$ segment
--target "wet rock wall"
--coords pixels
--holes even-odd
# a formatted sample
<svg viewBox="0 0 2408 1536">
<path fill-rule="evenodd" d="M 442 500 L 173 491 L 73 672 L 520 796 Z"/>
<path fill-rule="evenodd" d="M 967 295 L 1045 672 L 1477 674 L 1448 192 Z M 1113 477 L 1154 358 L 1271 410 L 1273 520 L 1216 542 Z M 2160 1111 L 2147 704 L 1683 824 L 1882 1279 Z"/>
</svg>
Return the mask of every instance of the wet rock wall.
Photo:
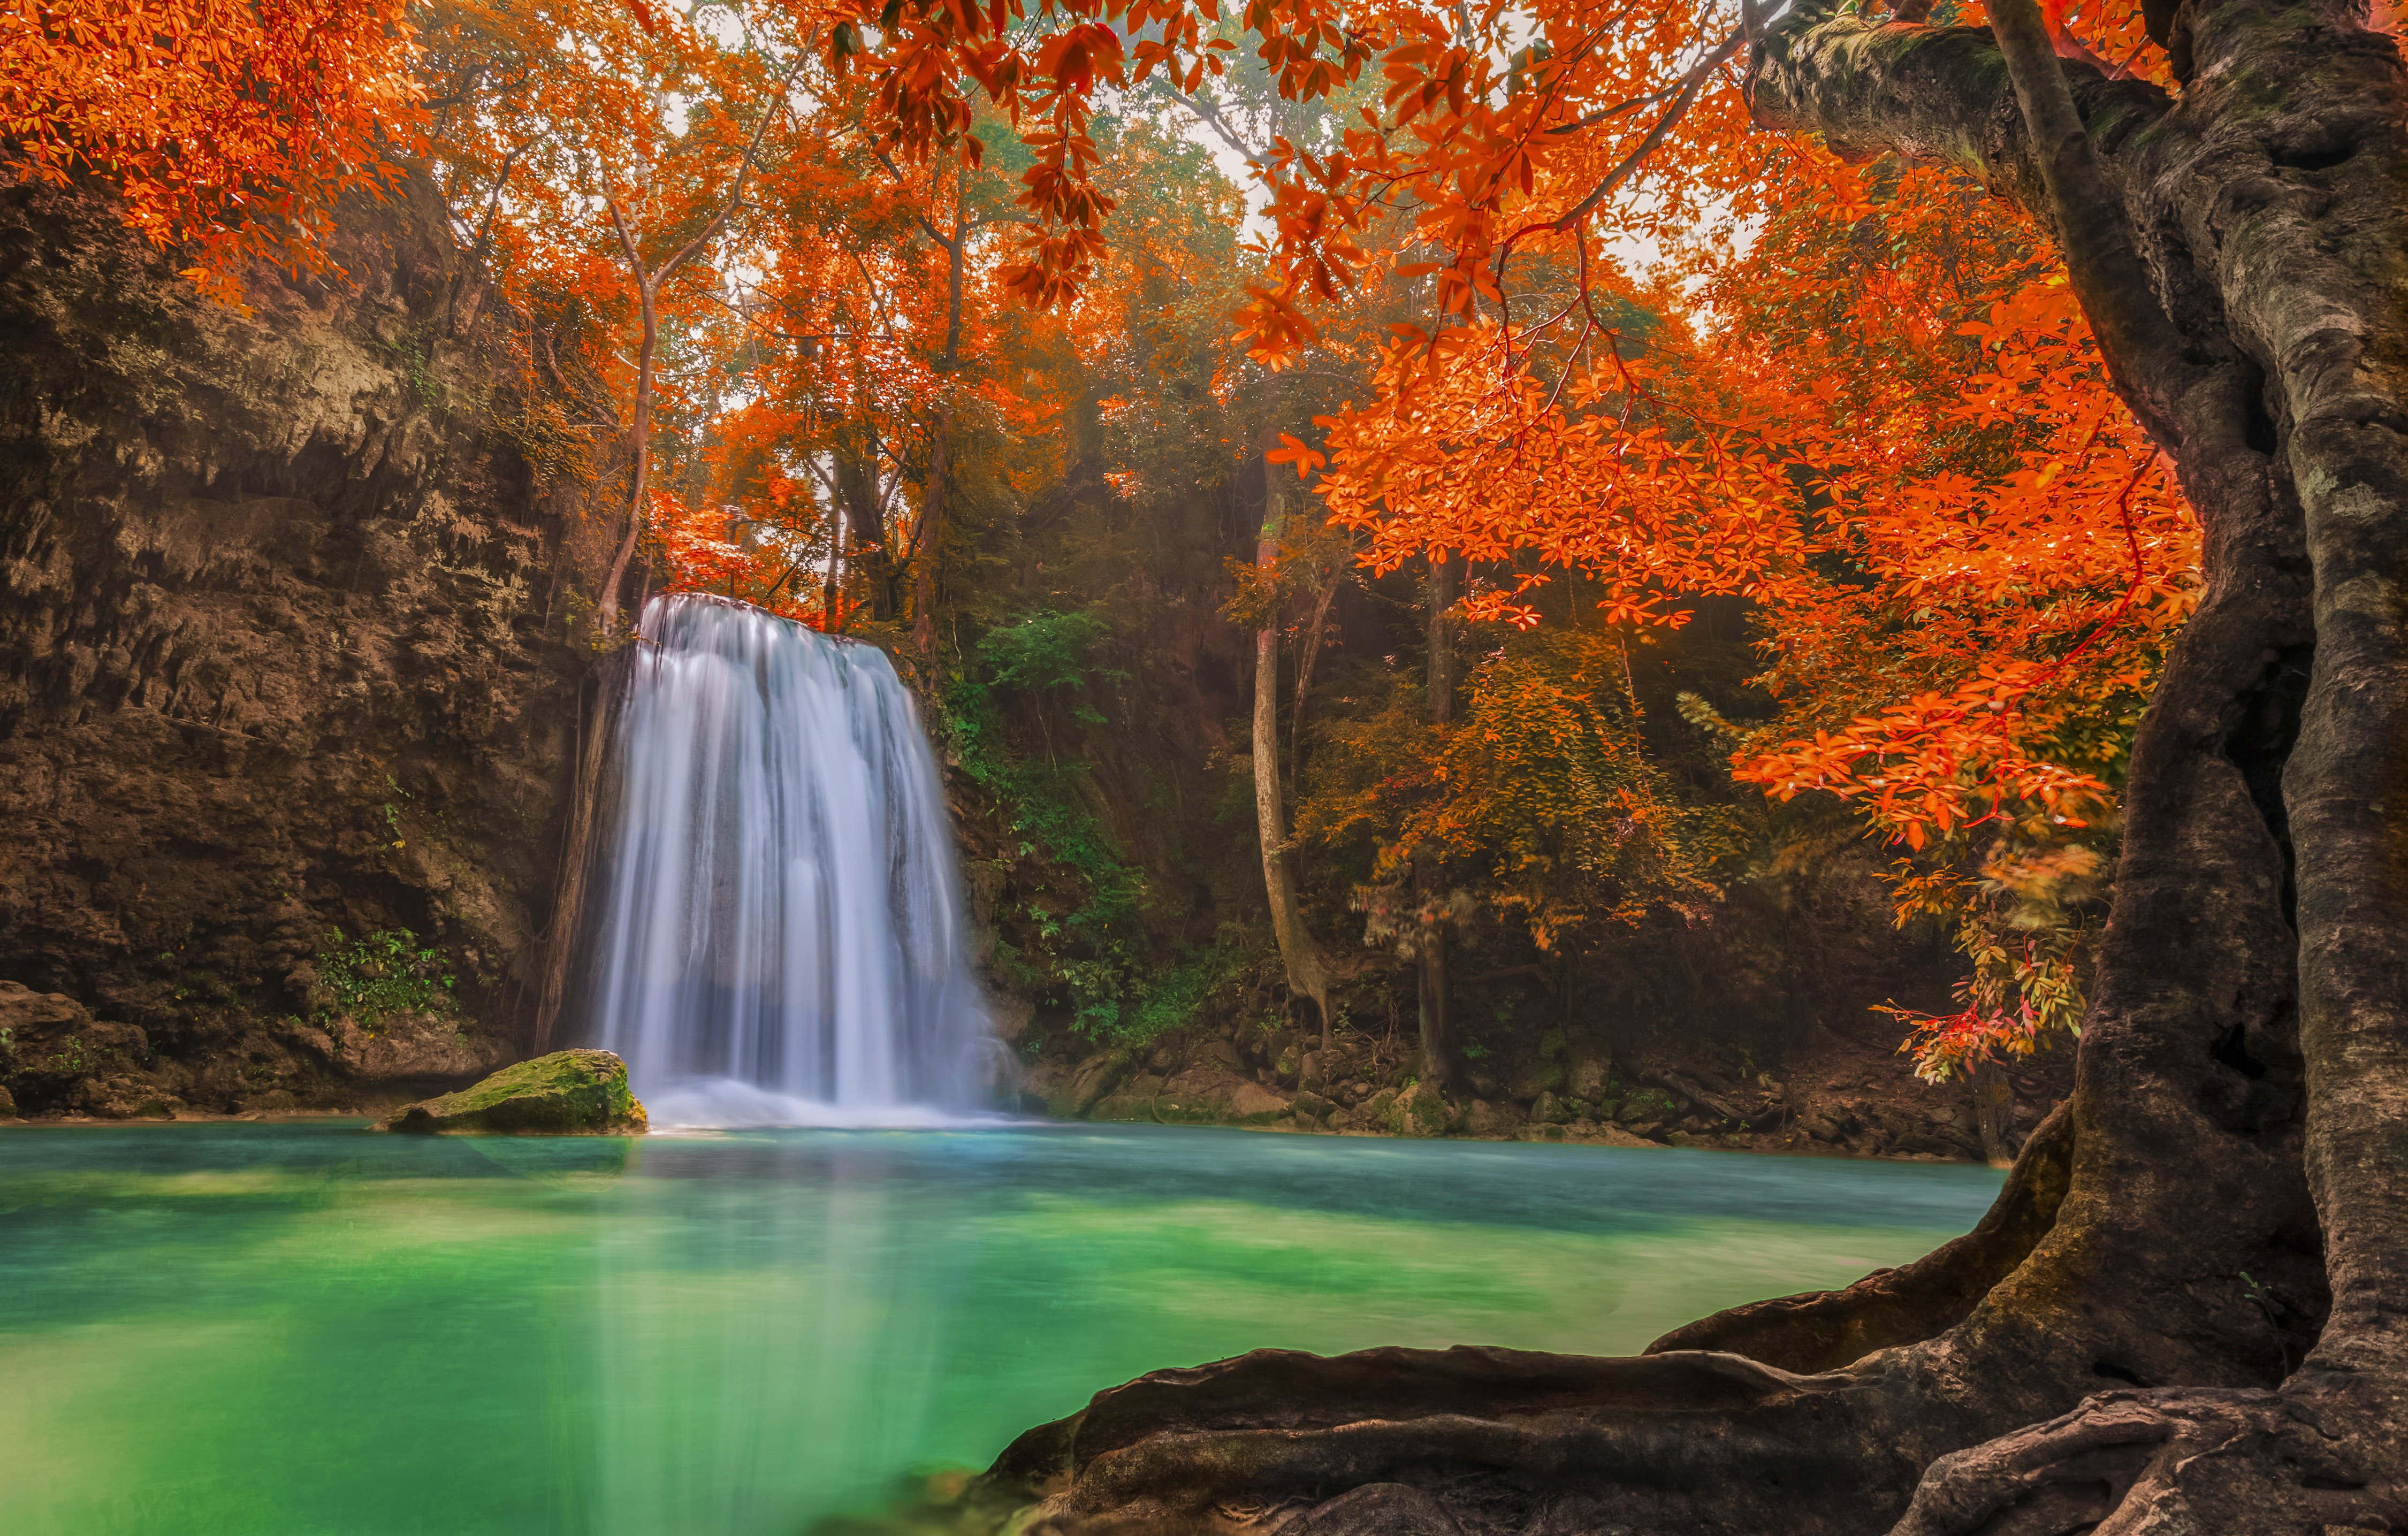
<svg viewBox="0 0 2408 1536">
<path fill-rule="evenodd" d="M 463 273 L 439 213 L 422 194 L 366 213 L 339 251 L 343 272 L 309 280 L 259 273 L 247 315 L 206 300 L 93 195 L 23 187 L 0 194 L 0 334 L 14 338 L 0 380 L 0 980 L 2 1087 L 22 1113 L 165 1113 L 361 1103 L 475 1075 L 514 1053 L 538 977 L 589 654 L 566 638 L 578 575 L 602 541 L 565 496 L 544 495 L 530 470 L 494 356 L 455 334 Z"/>
</svg>

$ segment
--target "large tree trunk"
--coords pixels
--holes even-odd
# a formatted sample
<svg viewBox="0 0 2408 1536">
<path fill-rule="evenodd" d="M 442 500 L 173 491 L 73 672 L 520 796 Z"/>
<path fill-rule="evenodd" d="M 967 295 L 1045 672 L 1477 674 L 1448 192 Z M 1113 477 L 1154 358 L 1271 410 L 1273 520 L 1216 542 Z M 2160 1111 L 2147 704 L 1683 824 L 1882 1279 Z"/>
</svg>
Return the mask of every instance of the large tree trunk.
<svg viewBox="0 0 2408 1536">
<path fill-rule="evenodd" d="M 1372 1351 L 1328 1360 L 1278 1352 L 1143 1378 L 1017 1442 L 990 1474 L 990 1494 L 1045 1499 L 1033 1529 L 1267 1529 L 1313 1536 L 1392 1530 L 1866 1533 L 2408 1531 L 2408 94 L 2398 43 L 2339 0 L 2150 0 L 2150 19 L 2187 82 L 2179 96 L 2053 59 L 2030 0 L 1992 0 L 2001 32 L 1877 22 L 1808 0 L 1758 50 L 1749 72 L 1759 122 L 1961 166 L 2053 227 L 2121 391 L 2172 459 L 2203 528 L 2204 595 L 2135 738 L 2122 862 L 2070 1104 L 2027 1143 L 1991 1216 L 1970 1237 L 1842 1291 L 1756 1304 L 1689 1325 L 1638 1359 L 1593 1360 L 1488 1351 Z"/>
<path fill-rule="evenodd" d="M 1449 1039 L 1447 968 L 1448 944 L 1441 860 L 1435 848 L 1417 852 L 1412 867 L 1413 883 L 1424 926 L 1417 948 L 1417 1002 L 1423 1076 L 1442 1087 L 1453 1088 L 1456 1080 L 1455 1056 Z M 1455 599 L 1455 563 L 1433 560 L 1428 568 L 1426 669 L 1426 713 L 1431 725 L 1444 727 L 1451 720 L 1455 677 L 1451 611 Z"/>
<path fill-rule="evenodd" d="M 1278 717 L 1279 629 L 1276 611 L 1267 616 L 1255 638 L 1255 667 L 1252 725 L 1252 751 L 1259 845 L 1273 928 L 1291 992 L 1312 1000 L 1324 1050 L 1330 1045 L 1331 1025 L 1326 973 L 1303 916 L 1288 841 L 1280 770 Z M 1292 472 L 1266 458 L 1263 462 L 1265 504 L 1255 559 L 1256 569 L 1267 575 L 1276 564 L 1284 529 L 1287 484 Z M 1267 452 L 1276 447 L 1276 412 L 1267 405 L 1263 433 Z"/>
</svg>

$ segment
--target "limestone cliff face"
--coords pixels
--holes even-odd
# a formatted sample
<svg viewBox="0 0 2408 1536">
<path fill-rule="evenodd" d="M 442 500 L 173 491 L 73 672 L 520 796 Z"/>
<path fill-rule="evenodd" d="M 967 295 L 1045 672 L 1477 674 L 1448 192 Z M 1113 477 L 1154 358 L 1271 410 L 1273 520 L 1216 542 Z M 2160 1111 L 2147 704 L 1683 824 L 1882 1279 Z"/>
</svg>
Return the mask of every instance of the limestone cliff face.
<svg viewBox="0 0 2408 1536">
<path fill-rule="evenodd" d="M 410 203 L 377 211 L 344 249 L 341 279 L 260 278 L 249 316 L 207 302 L 91 197 L 24 188 L 0 194 L 0 332 L 13 338 L 0 378 L 0 982 L 22 983 L 24 1027 L 0 1041 L 0 1080 L 31 1113 L 337 1103 L 483 1070 L 511 1053 L 539 970 L 588 656 L 565 639 L 572 579 L 599 533 L 545 505 L 494 402 L 494 368 L 451 334 L 458 261 L 433 210 Z M 66 1069 L 98 1025 L 117 1080 Z"/>
</svg>

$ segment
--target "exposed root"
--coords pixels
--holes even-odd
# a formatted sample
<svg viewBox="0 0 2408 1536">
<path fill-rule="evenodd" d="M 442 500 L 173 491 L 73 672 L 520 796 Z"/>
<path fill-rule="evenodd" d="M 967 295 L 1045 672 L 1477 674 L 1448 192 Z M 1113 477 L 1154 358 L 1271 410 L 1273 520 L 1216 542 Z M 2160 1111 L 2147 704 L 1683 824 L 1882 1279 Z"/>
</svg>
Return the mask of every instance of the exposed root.
<svg viewBox="0 0 2408 1536">
<path fill-rule="evenodd" d="M 1884 1366 L 1858 1373 L 1803 1377 L 1729 1354 L 1693 1352 L 1601 1359 L 1462 1347 L 1440 1352 L 1384 1348 L 1329 1359 L 1270 1350 L 1193 1370 L 1158 1372 L 1097 1397 L 1084 1413 L 1024 1435 L 989 1473 L 984 1494 L 1015 1487 L 1041 1501 L 1026 1529 L 1078 1535 L 1121 1530 L 1313 1533 L 1389 1529 L 1357 1521 L 1405 1515 L 1437 1531 L 1433 1508 L 1465 1533 L 1609 1529 L 1591 1518 L 1611 1508 L 1612 1529 L 1632 1532 L 1878 1532 L 1907 1502 L 1925 1465 L 1941 1450 L 2005 1428 L 1998 1422 L 1976 1428 Z M 1412 1491 L 1364 1492 L 1396 1484 Z"/>
<path fill-rule="evenodd" d="M 1009 1480 L 1008 1468 L 1041 1474 L 1043 1500 L 1018 1528 L 1032 1536 L 1134 1532 L 1345 1536 L 1711 1536 L 1725 1532 L 1917 1536 L 2371 1536 L 2408 1532 L 2408 1392 L 2306 1387 L 2306 1374 L 2283 1390 L 2172 1388 L 2097 1394 L 2069 1413 L 1933 1458 L 1917 1443 L 1909 1384 L 1881 1371 L 1799 1377 L 1726 1355 L 1690 1354 L 1586 1361 L 1485 1350 L 1383 1351 L 1328 1360 L 1271 1351 L 1190 1371 L 1164 1372 L 1099 1397 L 1087 1413 L 1024 1437 L 987 1482 L 990 1501 Z"/>
<path fill-rule="evenodd" d="M 2052 1227 L 2071 1180 L 2075 1137 L 2071 1102 L 2060 1104 L 2028 1139 L 1996 1202 L 1974 1229 L 1910 1264 L 1876 1271 L 1842 1289 L 1774 1299 L 1732 1308 L 1671 1331 L 1647 1347 L 1649 1355 L 1685 1349 L 1732 1352 L 1798 1373 L 1837 1370 L 1874 1351 L 1933 1337 L 1960 1322 L 1991 1288 L 2018 1267 Z"/>
<path fill-rule="evenodd" d="M 2172 1389 L 2100 1394 L 2065 1415 L 1942 1457 L 1933 1463 L 1893 1536 L 2052 1536 L 2094 1529 L 2103 1536 L 2243 1536 L 2253 1531 L 2345 1536 L 2408 1530 L 2408 1423 L 2386 1406 L 2293 1384 L 2280 1391 Z"/>
</svg>

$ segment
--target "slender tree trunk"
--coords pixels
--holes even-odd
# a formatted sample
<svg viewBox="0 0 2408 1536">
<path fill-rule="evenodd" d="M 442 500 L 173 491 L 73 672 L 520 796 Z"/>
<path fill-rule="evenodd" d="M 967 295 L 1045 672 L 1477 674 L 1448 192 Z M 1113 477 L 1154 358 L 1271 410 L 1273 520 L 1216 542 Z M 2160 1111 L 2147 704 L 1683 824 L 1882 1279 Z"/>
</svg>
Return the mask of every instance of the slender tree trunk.
<svg viewBox="0 0 2408 1536">
<path fill-rule="evenodd" d="M 1448 1090 L 1455 1089 L 1459 1075 L 1449 1036 L 1447 967 L 1449 947 L 1442 862 L 1436 849 L 1418 849 L 1412 866 L 1413 883 L 1423 923 L 1417 959 L 1417 999 L 1424 1077 Z M 1450 613 L 1455 598 L 1456 562 L 1433 560 L 1428 567 L 1426 675 L 1427 718 L 1433 725 L 1443 727 L 1451 722 L 1455 682 L 1454 647 Z"/>
<path fill-rule="evenodd" d="M 1969 1075 L 1979 1137 L 1985 1158 L 1995 1167 L 2009 1167 L 2013 1160 L 2009 1137 L 2014 1098 L 2012 1088 L 2004 1069 L 1998 1062 L 1985 1060 L 1976 1064 Z"/>
<path fill-rule="evenodd" d="M 842 592 L 845 548 L 846 514 L 840 500 L 832 495 L 828 512 L 829 524 L 827 565 L 823 581 L 822 605 L 823 627 L 831 634 L 841 630 L 842 621 L 839 606 Z"/>
<path fill-rule="evenodd" d="M 711 244 L 740 204 L 756 156 L 771 125 L 779 120 L 804 55 L 798 54 L 780 86 L 775 104 L 764 111 L 737 164 L 725 201 L 695 235 L 654 266 L 648 266 L 638 240 L 615 196 L 605 197 L 605 205 L 625 265 L 638 288 L 641 331 L 638 375 L 628 438 L 633 458 L 627 525 L 609 569 L 597 606 L 605 638 L 615 628 L 619 609 L 619 593 L 641 534 L 648 484 L 652 377 L 657 348 L 657 298 L 660 289 L 690 260 Z"/>
<path fill-rule="evenodd" d="M 1255 635 L 1255 664 L 1252 736 L 1258 840 L 1273 927 L 1291 993 L 1311 998 L 1317 1012 L 1323 1049 L 1330 1045 L 1332 1026 L 1326 975 L 1301 911 L 1283 802 L 1278 725 L 1279 629 L 1275 610 Z M 1263 460 L 1265 509 L 1255 556 L 1256 570 L 1267 576 L 1275 567 L 1283 533 L 1290 468 Z M 1267 452 L 1277 445 L 1276 412 L 1267 400 L 1263 433 Z"/>
<path fill-rule="evenodd" d="M 934 687 L 936 639 L 936 574 L 945 519 L 953 414 L 949 406 L 940 406 L 932 426 L 929 463 L 913 571 L 913 643 L 924 675 L 924 687 Z"/>
<path fill-rule="evenodd" d="M 934 688 L 936 638 L 935 622 L 937 565 L 943 546 L 948 500 L 953 409 L 950 397 L 940 399 L 932 423 L 928 471 L 915 555 L 914 584 L 914 643 L 928 687 Z M 954 215 L 950 237 L 922 221 L 947 256 L 947 304 L 945 338 L 936 373 L 943 388 L 959 367 L 964 313 L 968 223 L 966 174 L 956 165 Z"/>
<path fill-rule="evenodd" d="M 652 383 L 657 344 L 655 293 L 652 280 L 639 271 L 637 275 L 641 331 L 635 390 L 627 439 L 631 460 L 630 485 L 624 534 L 606 576 L 597 606 L 600 632 L 606 639 L 615 632 L 619 612 L 619 596 L 644 524 L 644 509 L 648 489 Z"/>
<path fill-rule="evenodd" d="M 1312 617 L 1307 623 L 1298 655 L 1289 729 L 1288 782 L 1292 798 L 1302 797 L 1301 777 L 1304 756 L 1301 732 L 1312 679 L 1322 644 L 1328 612 L 1343 574 L 1336 571 L 1323 583 L 1317 595 Z"/>
<path fill-rule="evenodd" d="M 554 907 L 546 935 L 544 968 L 529 1040 L 529 1055 L 541 1055 L 552 1049 L 562 1012 L 567 999 L 574 959 L 585 925 L 585 908 L 595 841 L 595 830 L 606 787 L 609 741 L 624 692 L 625 670 L 641 648 L 623 648 L 603 658 L 592 676 L 593 704 L 570 747 L 576 755 L 570 800 L 564 828 L 560 874 L 554 883 Z"/>
</svg>

